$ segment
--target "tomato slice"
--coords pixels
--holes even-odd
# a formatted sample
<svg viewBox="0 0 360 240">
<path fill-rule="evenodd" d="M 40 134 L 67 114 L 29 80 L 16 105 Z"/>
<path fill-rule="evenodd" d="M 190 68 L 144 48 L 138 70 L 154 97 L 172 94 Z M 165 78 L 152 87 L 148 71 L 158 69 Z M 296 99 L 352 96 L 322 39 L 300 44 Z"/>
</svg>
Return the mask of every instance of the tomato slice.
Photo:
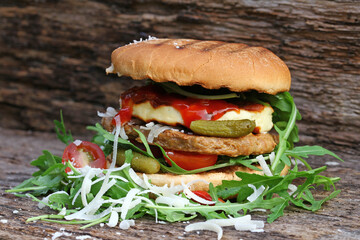
<svg viewBox="0 0 360 240">
<path fill-rule="evenodd" d="M 209 201 L 213 201 L 212 197 L 211 196 L 208 192 L 200 190 L 195 190 L 197 191 L 192 191 L 193 193 L 202 198 Z M 221 202 L 223 202 L 225 201 L 220 198 L 217 199 Z"/>
<path fill-rule="evenodd" d="M 192 191 L 193 193 L 202 198 L 208 201 L 212 201 L 212 199 L 211 195 L 207 192 L 206 191 L 196 190 L 197 191 Z"/>
<path fill-rule="evenodd" d="M 216 162 L 218 157 L 217 155 L 201 154 L 186 152 L 183 151 L 165 150 L 166 153 L 169 158 L 173 161 L 180 167 L 186 170 L 193 170 L 206 167 L 213 166 Z M 165 158 L 166 162 L 171 166 L 171 162 L 166 156 Z"/>
<path fill-rule="evenodd" d="M 99 168 L 103 169 L 107 168 L 107 163 L 103 152 L 99 146 L 91 142 L 85 141 L 81 141 L 77 140 L 69 145 L 65 148 L 62 158 L 62 163 L 65 164 L 68 160 L 72 163 L 75 168 L 81 168 L 87 165 L 94 168 Z M 69 167 L 64 170 L 69 173 L 71 170 Z"/>
</svg>

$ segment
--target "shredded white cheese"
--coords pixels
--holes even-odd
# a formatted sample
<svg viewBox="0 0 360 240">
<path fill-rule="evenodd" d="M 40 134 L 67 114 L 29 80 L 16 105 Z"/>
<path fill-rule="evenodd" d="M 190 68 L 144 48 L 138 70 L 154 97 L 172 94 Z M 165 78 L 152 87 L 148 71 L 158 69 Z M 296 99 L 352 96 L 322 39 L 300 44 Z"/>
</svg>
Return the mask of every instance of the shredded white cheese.
<svg viewBox="0 0 360 240">
<path fill-rule="evenodd" d="M 150 184 L 149 181 L 148 176 L 147 178 L 146 174 L 143 174 L 144 184 L 145 182 L 146 188 L 156 193 L 159 195 L 167 196 L 175 194 L 184 190 L 182 185 L 175 185 L 174 187 L 173 183 L 169 188 L 167 184 L 163 185 L 165 186 L 160 187 Z"/>
<path fill-rule="evenodd" d="M 263 171 L 263 173 L 267 176 L 273 176 L 273 175 L 266 162 L 263 156 L 261 155 L 257 156 L 256 158 L 258 161 Z"/>
<path fill-rule="evenodd" d="M 108 221 L 107 225 L 110 227 L 115 227 L 117 225 L 119 218 L 119 214 L 117 212 L 113 211 L 112 211 L 110 215 L 109 221 Z"/>
<path fill-rule="evenodd" d="M 297 190 L 297 186 L 293 184 L 290 184 L 289 183 L 288 188 L 289 192 L 288 190 L 289 195 L 291 195 Z"/>
<path fill-rule="evenodd" d="M 62 209 L 58 214 L 59 215 L 65 216 L 66 214 L 66 209 L 64 206 Z"/>
<path fill-rule="evenodd" d="M 73 143 L 77 146 L 78 146 L 83 142 L 80 140 L 75 140 Z"/>
<path fill-rule="evenodd" d="M 173 129 L 169 126 L 164 126 L 160 124 L 156 124 L 155 126 L 151 127 L 150 131 L 148 135 L 147 141 L 150 143 L 153 143 L 153 140 L 158 137 L 159 134 L 166 130 Z"/>
<path fill-rule="evenodd" d="M 165 204 L 169 206 L 178 207 L 184 207 L 190 204 L 190 200 L 183 197 L 174 195 L 170 197 L 162 196 L 157 197 L 155 201 L 157 204 L 162 203 L 160 204 Z"/>
<path fill-rule="evenodd" d="M 107 107 L 106 112 L 104 113 L 102 113 L 98 111 L 97 114 L 100 117 L 111 117 L 111 118 L 115 116 L 117 113 L 117 111 L 112 107 Z"/>
<path fill-rule="evenodd" d="M 265 222 L 261 221 L 252 220 L 248 222 L 236 222 L 234 226 L 236 230 L 241 231 L 257 231 L 262 232 L 264 227 L 264 223 Z"/>
<path fill-rule="evenodd" d="M 75 213 L 69 215 L 64 217 L 67 220 L 79 219 L 88 220 L 93 220 L 98 219 L 110 213 L 111 209 L 106 210 L 100 214 L 94 215 L 95 212 L 100 208 L 104 201 L 102 197 L 116 182 L 113 178 L 110 182 L 108 181 L 110 172 L 108 170 L 107 175 L 107 179 L 106 177 L 99 191 L 92 201 L 89 204 L 79 211 Z"/>
<path fill-rule="evenodd" d="M 252 212 L 267 212 L 267 210 L 265 209 L 259 208 L 255 208 L 249 211 Z"/>
<path fill-rule="evenodd" d="M 129 166 L 131 165 L 127 163 L 125 163 L 121 166 L 116 168 L 107 169 L 107 175 L 109 172 L 109 174 L 113 172 L 120 171 Z M 109 178 L 113 177 L 114 176 L 109 176 Z"/>
<path fill-rule="evenodd" d="M 111 62 L 111 67 L 110 65 L 107 69 L 106 67 L 105 73 L 106 71 L 106 74 L 113 73 L 114 71 L 114 66 Z"/>
<path fill-rule="evenodd" d="M 90 239 L 93 237 L 88 235 L 83 235 L 81 236 L 76 236 L 75 239 L 82 240 L 86 239 Z"/>
<path fill-rule="evenodd" d="M 250 215 L 246 215 L 244 216 L 235 218 L 221 219 L 213 219 L 205 221 L 208 222 L 216 224 L 223 227 L 224 226 L 233 226 L 238 223 L 244 223 L 249 222 L 251 221 L 251 217 Z"/>
<path fill-rule="evenodd" d="M 275 152 L 271 152 L 269 156 L 269 159 L 272 166 L 274 159 L 275 161 Z"/>
<path fill-rule="evenodd" d="M 136 188 L 132 188 L 134 189 L 130 189 L 130 190 L 126 196 L 123 204 L 121 208 L 121 219 L 125 220 L 126 218 L 127 212 L 129 211 L 130 207 L 130 205 L 132 201 L 136 194 L 140 192 L 140 190 Z"/>
<path fill-rule="evenodd" d="M 140 129 L 146 130 L 150 131 L 148 135 L 147 140 L 149 143 L 153 143 L 153 140 L 158 137 L 158 135 L 167 130 L 170 130 L 179 131 L 179 129 L 174 127 L 169 126 L 165 126 L 161 124 L 156 124 L 153 122 L 149 122 L 144 126 L 140 126 Z"/>
<path fill-rule="evenodd" d="M 146 123 L 145 126 L 140 126 L 140 129 L 148 130 L 152 130 L 150 129 L 156 124 L 153 122 L 148 122 L 150 123 Z"/>
<path fill-rule="evenodd" d="M 62 231 L 58 232 L 55 232 L 52 236 L 52 240 L 54 240 L 62 236 L 66 236 L 68 237 L 72 235 L 72 233 L 65 232 L 64 229 L 59 229 Z"/>
<path fill-rule="evenodd" d="M 129 169 L 129 174 L 132 180 L 139 186 L 145 189 L 147 188 L 147 186 L 143 180 L 138 176 L 132 168 Z"/>
<path fill-rule="evenodd" d="M 116 179 L 120 180 L 124 182 L 128 182 L 129 181 L 125 178 L 120 176 L 114 175 L 112 175 L 108 178 L 112 179 Z M 101 177 L 92 182 L 92 185 L 96 184 L 96 183 L 101 181 L 105 179 L 105 176 L 104 176 L 102 177 Z"/>
<path fill-rule="evenodd" d="M 118 115 L 114 118 L 116 123 L 116 128 L 115 133 L 113 147 L 112 160 L 112 164 L 111 162 L 110 168 L 114 168 L 116 163 L 117 155 L 117 150 L 118 140 L 120 133 L 121 127 L 121 123 L 120 116 Z"/>
<path fill-rule="evenodd" d="M 125 230 L 129 229 L 130 227 L 135 225 L 135 221 L 133 220 L 125 220 L 121 221 L 119 225 L 120 229 Z"/>
<path fill-rule="evenodd" d="M 140 38 L 140 40 L 133 40 L 133 42 L 128 44 L 128 45 L 137 44 L 141 42 L 144 42 L 153 40 L 157 39 L 157 38 L 150 35 L 149 35 L 147 39 Z"/>
<path fill-rule="evenodd" d="M 182 181 L 182 185 L 184 189 L 183 190 L 184 194 L 189 198 L 194 200 L 195 201 L 201 204 L 207 205 L 211 205 L 217 203 L 214 201 L 209 201 L 200 197 L 191 191 L 187 185 L 185 185 Z"/>
<path fill-rule="evenodd" d="M 223 227 L 234 226 L 236 230 L 243 231 L 259 232 L 263 232 L 264 225 L 264 221 L 252 220 L 250 215 L 246 215 L 244 216 L 235 218 L 221 219 L 214 219 L 208 220 L 204 222 L 200 222 L 191 224 L 186 227 L 185 230 L 186 231 L 204 230 L 215 231 L 218 235 L 218 239 L 222 238 L 223 231 L 221 227 Z"/>
<path fill-rule="evenodd" d="M 249 196 L 247 198 L 248 201 L 251 202 L 255 201 L 263 192 L 264 192 L 265 188 L 262 184 L 258 189 L 252 184 L 249 184 L 247 185 L 255 191 Z"/>
<path fill-rule="evenodd" d="M 200 181 L 209 183 L 203 180 L 196 180 L 192 181 L 187 184 L 175 185 L 173 182 L 170 186 L 166 185 L 161 187 L 151 184 L 146 174 L 142 175 L 143 179 L 136 174 L 133 169 L 129 168 L 129 175 L 137 185 L 144 189 L 134 188 L 129 191 L 125 197 L 118 199 L 103 199 L 104 194 L 116 183 L 116 179 L 123 181 L 128 181 L 117 175 L 111 175 L 112 172 L 119 171 L 131 165 L 127 163 L 118 168 L 113 167 L 106 170 L 85 167 L 79 170 L 84 180 L 80 190 L 75 194 L 73 202 L 81 193 L 84 208 L 75 213 L 65 216 L 66 220 L 80 219 L 81 220 L 96 220 L 108 215 L 110 215 L 107 225 L 112 228 L 118 225 L 120 229 L 128 229 L 135 224 L 134 220 L 127 219 L 128 211 L 140 204 L 145 203 L 150 205 L 163 204 L 175 207 L 181 207 L 197 205 L 190 202 L 190 198 L 202 204 L 215 204 L 215 201 L 209 201 L 198 196 L 191 191 L 191 185 Z M 263 231 L 263 221 L 253 221 L 249 215 L 240 218 L 218 219 L 209 220 L 205 222 L 191 224 L 186 227 L 185 231 L 191 231 L 208 230 L 215 231 L 218 235 L 219 240 L 223 234 L 222 226 L 234 226 L 237 230 Z M 99 181 L 103 181 L 99 191 L 92 201 L 87 204 L 86 195 L 91 191 L 91 186 Z M 255 190 L 253 194 L 249 196 L 250 200 L 255 199 L 264 191 L 263 185 L 257 189 L 252 185 L 248 185 Z M 148 193 L 152 193 L 156 196 L 155 203 L 142 195 Z M 111 205 L 100 214 L 95 214 L 101 206 L 105 204 Z M 157 211 L 155 208 L 155 221 L 159 224 Z M 178 195 L 183 192 L 186 198 Z M 150 124 L 145 127 L 152 127 L 156 125 Z M 99 177 L 94 182 L 93 179 L 95 176 Z"/>
<path fill-rule="evenodd" d="M 91 167 L 85 176 L 81 187 L 81 197 L 82 203 L 85 207 L 86 206 L 88 205 L 86 197 L 89 192 L 90 194 L 92 184 L 92 180 L 91 180 L 94 176 L 95 174 L 92 167 Z"/>
<path fill-rule="evenodd" d="M 338 162 L 328 161 L 324 163 L 329 166 L 336 166 L 340 164 Z"/>
<path fill-rule="evenodd" d="M 80 194 L 81 192 L 81 187 L 76 194 L 75 193 L 74 197 L 72 201 L 72 205 L 74 205 L 76 200 Z"/>
<path fill-rule="evenodd" d="M 216 232 L 218 236 L 217 239 L 219 240 L 222 238 L 223 232 L 222 228 L 218 225 L 214 223 L 208 222 L 197 222 L 199 223 L 194 223 L 186 226 L 185 229 L 186 232 L 192 231 L 203 230 L 207 230 Z"/>
</svg>

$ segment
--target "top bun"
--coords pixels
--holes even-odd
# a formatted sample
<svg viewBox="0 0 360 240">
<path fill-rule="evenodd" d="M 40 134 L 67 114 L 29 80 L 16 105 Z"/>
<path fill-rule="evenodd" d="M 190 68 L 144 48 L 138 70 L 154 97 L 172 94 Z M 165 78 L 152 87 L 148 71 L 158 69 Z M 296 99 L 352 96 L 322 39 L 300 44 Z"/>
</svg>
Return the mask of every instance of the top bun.
<svg viewBox="0 0 360 240">
<path fill-rule="evenodd" d="M 145 41 L 137 42 L 118 48 L 113 51 L 111 58 L 113 66 L 107 69 L 107 73 L 116 73 L 120 75 L 129 76 L 134 79 L 138 80 L 145 79 L 151 79 L 157 82 L 174 82 L 181 86 L 188 86 L 197 84 L 208 89 L 214 89 L 227 88 L 234 92 L 243 92 L 253 90 L 270 94 L 286 91 L 290 90 L 291 78 L 289 70 L 285 63 L 278 57 L 270 51 L 262 47 L 251 47 L 245 44 L 220 42 L 221 41 L 204 41 L 188 39 L 150 39 Z"/>
</svg>

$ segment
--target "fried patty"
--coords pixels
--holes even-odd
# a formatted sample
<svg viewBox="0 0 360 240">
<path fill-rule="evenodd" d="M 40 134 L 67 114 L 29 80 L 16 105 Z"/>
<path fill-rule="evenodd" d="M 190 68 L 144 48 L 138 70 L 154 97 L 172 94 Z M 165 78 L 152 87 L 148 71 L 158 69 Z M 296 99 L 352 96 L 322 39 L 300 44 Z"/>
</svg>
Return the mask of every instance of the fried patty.
<svg viewBox="0 0 360 240">
<path fill-rule="evenodd" d="M 243 155 L 258 155 L 271 152 L 277 144 L 277 137 L 269 133 L 249 134 L 245 136 L 237 138 L 209 137 L 182 132 L 177 130 L 165 130 L 155 138 L 152 144 L 157 144 L 161 146 L 165 149 L 190 152 L 205 154 L 224 155 L 232 157 L 235 157 Z M 140 129 L 139 121 L 136 120 L 124 125 L 125 131 L 129 138 L 141 142 L 140 138 L 134 128 L 141 131 L 147 138 L 150 131 L 148 130 Z M 103 118 L 102 124 L 107 131 L 112 131 L 113 127 L 111 124 L 111 118 Z"/>
</svg>

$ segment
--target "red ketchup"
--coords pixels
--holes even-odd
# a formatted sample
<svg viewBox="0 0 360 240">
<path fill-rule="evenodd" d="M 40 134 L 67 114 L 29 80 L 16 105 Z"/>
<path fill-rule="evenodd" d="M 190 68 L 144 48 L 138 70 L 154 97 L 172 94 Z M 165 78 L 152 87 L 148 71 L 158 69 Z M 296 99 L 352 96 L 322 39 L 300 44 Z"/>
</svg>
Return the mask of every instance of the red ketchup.
<svg viewBox="0 0 360 240">
<path fill-rule="evenodd" d="M 160 87 L 155 85 L 147 85 L 149 86 L 135 87 L 130 89 L 121 95 L 122 107 L 117 115 L 120 115 L 121 123 L 122 125 L 130 120 L 132 116 L 132 112 L 133 104 L 139 104 L 148 101 L 155 108 L 162 106 L 171 106 L 180 112 L 185 126 L 189 128 L 192 121 L 199 120 L 216 120 L 222 117 L 227 111 L 235 111 L 239 112 L 241 108 L 250 111 L 261 111 L 264 107 L 263 105 L 255 103 L 245 103 L 241 106 L 236 105 L 225 101 L 226 100 L 212 100 L 189 98 L 176 94 L 170 94 L 168 93 Z M 113 124 L 115 125 L 115 120 L 113 120 Z"/>
</svg>

